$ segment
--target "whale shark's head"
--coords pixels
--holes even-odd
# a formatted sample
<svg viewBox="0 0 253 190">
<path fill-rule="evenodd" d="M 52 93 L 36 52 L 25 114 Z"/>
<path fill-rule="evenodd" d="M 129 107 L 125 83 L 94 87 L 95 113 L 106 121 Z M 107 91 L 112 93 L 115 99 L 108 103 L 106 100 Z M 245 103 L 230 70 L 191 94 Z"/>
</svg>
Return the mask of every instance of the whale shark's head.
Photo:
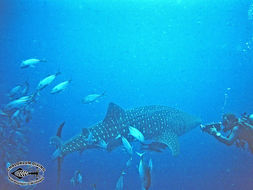
<svg viewBox="0 0 253 190">
<path fill-rule="evenodd" d="M 183 112 L 180 112 L 181 115 L 182 116 L 177 119 L 174 119 L 174 127 L 173 127 L 177 135 L 180 136 L 199 126 L 201 123 L 201 119 L 197 117 L 193 116 Z"/>
</svg>

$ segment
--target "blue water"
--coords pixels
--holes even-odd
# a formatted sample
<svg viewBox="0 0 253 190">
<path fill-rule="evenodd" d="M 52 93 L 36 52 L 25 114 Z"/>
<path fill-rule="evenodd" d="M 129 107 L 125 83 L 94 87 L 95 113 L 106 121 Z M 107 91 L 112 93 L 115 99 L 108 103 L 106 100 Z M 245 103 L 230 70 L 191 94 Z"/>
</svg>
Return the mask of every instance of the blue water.
<svg viewBox="0 0 253 190">
<path fill-rule="evenodd" d="M 220 121 L 223 107 L 225 112 L 231 112 L 239 115 L 244 112 L 251 113 L 253 105 L 252 90 L 253 92 L 252 41 L 253 34 L 252 21 L 248 19 L 248 9 L 251 1 L 231 0 L 216 1 L 210 0 L 201 1 L 197 0 L 109 0 L 105 1 L 77 0 L 1 0 L 0 5 L 0 104 L 5 105 L 9 100 L 6 95 L 13 86 L 29 80 L 32 91 L 44 76 L 60 71 L 61 73 L 51 86 L 42 91 L 35 105 L 31 121 L 27 124 L 31 131 L 27 134 L 30 140 L 28 145 L 29 153 L 25 159 L 40 162 L 46 169 L 45 180 L 36 186 L 35 190 L 56 189 L 57 163 L 51 159 L 54 148 L 49 145 L 49 139 L 56 134 L 57 129 L 61 122 L 66 121 L 62 136 L 64 141 L 81 132 L 82 128 L 91 126 L 104 118 L 109 102 L 113 102 L 126 109 L 148 105 L 164 105 L 177 108 L 202 118 L 203 123 Z M 152 153 L 153 166 L 151 190 L 253 190 L 253 160 L 251 152 L 241 150 L 234 146 L 228 147 L 199 129 L 199 127 L 180 137 L 181 152 L 179 156 L 173 158 L 169 150 L 163 153 Z M 109 153 L 97 150 L 86 150 L 82 155 L 76 153 L 66 156 L 63 163 L 62 176 L 60 190 L 91 189 L 91 184 L 96 184 L 98 190 L 107 190 L 114 189 L 120 173 L 129 157 L 121 148 Z M 126 190 L 136 190 L 141 188 L 137 167 L 139 160 L 136 155 L 132 166 L 125 177 L 124 185 Z M 106 96 L 101 98 L 99 103 L 85 105 L 80 101 L 88 94 L 105 92 Z M 63 92 L 53 95 L 49 93 L 53 85 L 70 78 L 72 81 L 69 87 Z M 20 69 L 20 62 L 30 58 L 46 59 L 46 63 L 40 63 L 34 68 Z M 83 184 L 74 188 L 70 183 L 70 179 L 78 168 L 83 175 Z M 9 186 L 1 189 L 20 189 L 9 182 Z M 227 92 L 226 104 L 223 103 Z"/>
</svg>

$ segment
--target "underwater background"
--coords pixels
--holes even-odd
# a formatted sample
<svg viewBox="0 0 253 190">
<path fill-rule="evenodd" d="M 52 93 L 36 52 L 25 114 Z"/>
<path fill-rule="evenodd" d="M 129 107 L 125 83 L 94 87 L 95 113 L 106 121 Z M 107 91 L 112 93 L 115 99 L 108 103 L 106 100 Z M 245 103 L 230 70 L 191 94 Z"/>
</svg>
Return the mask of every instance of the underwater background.
<svg viewBox="0 0 253 190">
<path fill-rule="evenodd" d="M 9 101 L 7 94 L 14 85 L 28 81 L 31 89 L 35 89 L 39 81 L 46 76 L 60 71 L 62 73 L 54 80 L 58 82 L 71 79 L 71 83 L 65 91 L 58 94 L 50 94 L 50 87 L 42 91 L 35 105 L 30 122 L 25 125 L 31 130 L 26 134 L 30 140 L 27 144 L 28 152 L 24 159 L 38 162 L 46 168 L 45 180 L 34 188 L 39 190 L 56 189 L 57 163 L 51 157 L 55 149 L 49 145 L 49 138 L 55 135 L 58 127 L 62 122 L 66 122 L 61 136 L 64 141 L 81 132 L 82 128 L 89 127 L 104 118 L 109 102 L 113 102 L 126 109 L 149 105 L 164 105 L 177 108 L 200 117 L 204 123 L 221 121 L 222 112 L 230 112 L 240 116 L 243 112 L 252 113 L 253 71 L 253 31 L 250 13 L 251 1 L 231 0 L 93 0 L 0 0 L 0 105 L 6 105 Z M 151 190 L 239 190 L 253 190 L 253 158 L 249 151 L 239 149 L 235 146 L 228 147 L 202 131 L 197 127 L 179 138 L 181 153 L 174 158 L 169 150 L 162 153 L 151 153 L 153 165 Z M 114 189 L 122 169 L 129 157 L 120 147 L 110 153 L 98 150 L 88 150 L 81 153 L 74 153 L 64 157 L 60 190 L 80 189 L 92 189 L 92 184 L 96 184 L 98 190 Z M 139 160 L 136 156 L 124 180 L 124 189 L 133 190 L 141 188 L 137 167 Z M 20 62 L 30 58 L 44 59 L 48 62 L 39 63 L 35 68 L 20 69 Z M 82 104 L 82 98 L 89 94 L 106 92 L 97 104 Z M 24 189 L 8 182 L 7 177 L 0 176 L 0 190 Z M 69 182 L 75 171 L 80 170 L 83 176 L 83 183 L 74 187 Z"/>
</svg>

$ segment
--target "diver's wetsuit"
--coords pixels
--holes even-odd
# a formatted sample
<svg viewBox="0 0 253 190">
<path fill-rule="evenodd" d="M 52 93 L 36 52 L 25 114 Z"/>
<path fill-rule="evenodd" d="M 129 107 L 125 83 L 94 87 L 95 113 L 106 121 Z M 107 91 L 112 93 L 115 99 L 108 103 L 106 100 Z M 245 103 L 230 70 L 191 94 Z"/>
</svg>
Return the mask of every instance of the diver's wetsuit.
<svg viewBox="0 0 253 190">
<path fill-rule="evenodd" d="M 240 140 L 245 141 L 248 143 L 248 146 L 251 151 L 252 154 L 253 152 L 253 127 L 249 126 L 245 126 L 245 123 L 243 124 L 239 122 L 237 126 L 233 127 L 229 136 L 227 137 L 226 137 L 222 135 L 218 132 L 217 132 L 214 134 L 215 138 L 219 140 L 221 142 L 229 146 L 233 144 L 236 140 Z"/>
</svg>

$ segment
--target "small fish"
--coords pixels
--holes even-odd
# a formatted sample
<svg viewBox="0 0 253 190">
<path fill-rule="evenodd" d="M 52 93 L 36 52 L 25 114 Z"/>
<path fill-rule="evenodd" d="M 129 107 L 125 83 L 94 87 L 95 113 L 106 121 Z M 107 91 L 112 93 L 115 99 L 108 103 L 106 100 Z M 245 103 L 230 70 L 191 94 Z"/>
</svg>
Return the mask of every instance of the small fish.
<svg viewBox="0 0 253 190">
<path fill-rule="evenodd" d="M 7 169 L 10 165 L 11 167 L 11 163 L 9 162 L 6 163 L 6 167 Z"/>
<path fill-rule="evenodd" d="M 52 145 L 56 146 L 56 148 L 57 148 L 61 147 L 62 143 L 61 139 L 57 136 L 54 136 L 50 138 L 49 144 Z"/>
<path fill-rule="evenodd" d="M 16 130 L 15 134 L 20 137 L 24 137 L 24 136 L 21 132 L 17 131 Z"/>
<path fill-rule="evenodd" d="M 55 73 L 57 74 L 50 75 L 40 81 L 37 87 L 37 90 L 41 90 L 48 86 L 50 84 L 55 80 L 56 76 L 60 74 L 60 72 Z"/>
<path fill-rule="evenodd" d="M 18 86 L 13 87 L 9 93 L 8 95 L 9 97 L 13 97 L 18 94 L 19 94 L 19 93 L 21 90 L 22 86 L 20 85 L 16 85 Z"/>
<path fill-rule="evenodd" d="M 93 189 L 94 190 L 96 190 L 96 184 L 94 184 L 92 185 Z"/>
<path fill-rule="evenodd" d="M 136 152 L 137 155 L 142 158 L 145 153 L 145 152 L 142 153 Z"/>
<path fill-rule="evenodd" d="M 0 109 L 0 115 L 5 116 L 9 116 L 4 112 L 2 112 L 4 111 Z"/>
<path fill-rule="evenodd" d="M 25 96 L 21 97 L 18 99 L 12 101 L 7 104 L 5 108 L 8 110 L 14 109 L 16 108 L 18 109 L 23 107 L 29 103 L 31 99 L 31 96 Z"/>
<path fill-rule="evenodd" d="M 32 97 L 30 96 L 23 96 L 18 99 L 20 100 L 25 100 L 26 101 L 30 99 Z"/>
<path fill-rule="evenodd" d="M 131 135 L 136 139 L 141 142 L 144 142 L 144 137 L 142 133 L 137 129 L 133 127 L 130 126 L 129 129 L 130 135 Z"/>
<path fill-rule="evenodd" d="M 94 102 L 98 102 L 98 99 L 106 94 L 105 93 L 105 92 L 101 94 L 92 94 L 88 95 L 82 99 L 82 103 L 84 104 L 88 104 Z"/>
<path fill-rule="evenodd" d="M 11 89 L 11 90 L 8 94 L 9 98 L 12 99 L 16 99 L 23 96 L 26 96 L 29 90 L 29 84 L 30 83 L 26 82 L 22 85 L 18 85 Z"/>
<path fill-rule="evenodd" d="M 30 114 L 25 117 L 25 122 L 28 123 L 31 119 L 31 115 Z"/>
<path fill-rule="evenodd" d="M 67 80 L 69 81 L 65 81 L 61 83 L 60 83 L 54 87 L 51 91 L 51 94 L 55 94 L 60 92 L 66 89 L 69 84 L 71 81 L 72 80 Z"/>
<path fill-rule="evenodd" d="M 123 190 L 124 184 L 124 179 L 123 178 L 125 173 L 122 173 L 117 182 L 115 190 Z"/>
<path fill-rule="evenodd" d="M 132 159 L 133 161 L 132 156 L 126 163 L 126 168 L 129 168 L 132 163 Z"/>
<path fill-rule="evenodd" d="M 22 87 L 21 96 L 24 96 L 28 94 L 30 86 L 28 82 L 26 81 Z"/>
<path fill-rule="evenodd" d="M 18 110 L 20 109 L 16 110 L 13 114 L 11 118 L 14 120 L 17 119 L 18 115 L 20 114 L 20 110 Z"/>
<path fill-rule="evenodd" d="M 101 146 L 101 148 L 106 150 L 107 149 L 107 145 L 109 145 L 103 140 L 101 140 L 98 145 L 100 148 Z"/>
<path fill-rule="evenodd" d="M 33 107 L 32 109 L 31 106 L 25 106 L 25 108 L 23 110 L 23 118 L 27 124 L 31 119 L 32 117 L 32 114 L 34 111 Z"/>
<path fill-rule="evenodd" d="M 89 134 L 86 140 L 88 145 L 89 145 L 93 144 L 94 140 L 93 135 L 89 130 Z"/>
<path fill-rule="evenodd" d="M 75 186 L 81 184 L 82 184 L 82 176 L 79 170 L 76 170 L 73 177 L 72 177 L 70 181 L 73 186 Z"/>
<path fill-rule="evenodd" d="M 21 68 L 25 68 L 32 67 L 32 68 L 36 66 L 35 65 L 41 62 L 46 62 L 46 60 L 41 60 L 33 58 L 29 59 L 28 59 L 24 61 L 23 60 L 20 66 Z"/>
<path fill-rule="evenodd" d="M 133 153 L 133 149 L 131 145 L 127 139 L 125 137 L 121 136 L 122 142 L 125 148 L 130 155 L 134 154 Z"/>
<path fill-rule="evenodd" d="M 86 137 L 85 141 L 87 144 L 88 145 L 94 145 L 91 147 L 95 146 L 93 147 L 98 147 L 99 145 L 98 144 L 94 144 L 94 138 L 92 133 L 88 128 L 84 128 L 82 129 L 82 133 L 85 137 L 87 134 L 87 139 Z"/>
<path fill-rule="evenodd" d="M 141 155 L 141 159 L 140 161 L 138 171 L 139 169 L 139 175 L 141 179 L 142 187 L 143 190 L 148 190 L 150 188 L 151 184 L 151 175 L 153 164 L 152 165 L 152 160 L 150 159 L 148 163 L 148 164 L 144 161 L 143 156 L 144 155 Z"/>
</svg>

